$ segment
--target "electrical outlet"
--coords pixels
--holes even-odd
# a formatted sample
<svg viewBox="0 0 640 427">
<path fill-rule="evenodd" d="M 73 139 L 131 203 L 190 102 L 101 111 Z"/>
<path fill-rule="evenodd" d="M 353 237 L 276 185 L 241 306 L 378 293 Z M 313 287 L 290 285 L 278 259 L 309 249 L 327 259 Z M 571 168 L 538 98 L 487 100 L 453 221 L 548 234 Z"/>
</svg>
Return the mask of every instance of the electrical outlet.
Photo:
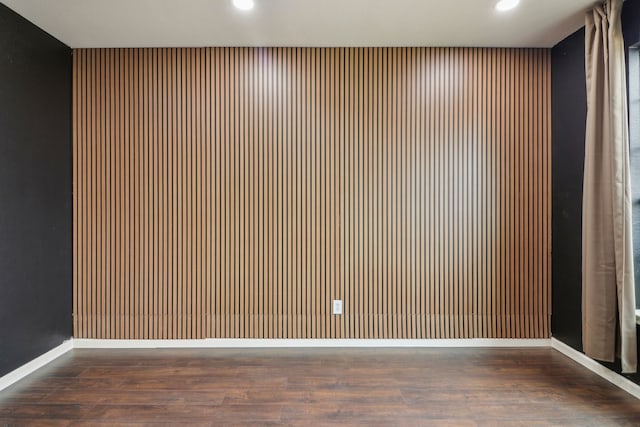
<svg viewBox="0 0 640 427">
<path fill-rule="evenodd" d="M 342 300 L 333 300 L 333 314 L 335 315 L 339 315 L 343 314 L 343 304 Z"/>
</svg>

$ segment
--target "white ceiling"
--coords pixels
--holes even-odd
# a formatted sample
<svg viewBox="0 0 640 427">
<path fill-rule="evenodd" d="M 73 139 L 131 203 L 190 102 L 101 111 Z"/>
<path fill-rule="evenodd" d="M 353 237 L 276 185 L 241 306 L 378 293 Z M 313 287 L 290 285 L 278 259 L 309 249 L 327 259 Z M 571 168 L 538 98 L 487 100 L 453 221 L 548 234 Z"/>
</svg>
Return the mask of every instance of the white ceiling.
<svg viewBox="0 0 640 427">
<path fill-rule="evenodd" d="M 518 9 L 500 14 L 494 10 L 495 0 L 255 0 L 256 6 L 252 12 L 240 12 L 231 5 L 231 0 L 0 0 L 4 4 L 72 47 L 184 47 L 207 46 L 470 46 L 493 47 L 550 47 L 583 25 L 585 11 L 595 0 L 522 0 Z"/>
</svg>

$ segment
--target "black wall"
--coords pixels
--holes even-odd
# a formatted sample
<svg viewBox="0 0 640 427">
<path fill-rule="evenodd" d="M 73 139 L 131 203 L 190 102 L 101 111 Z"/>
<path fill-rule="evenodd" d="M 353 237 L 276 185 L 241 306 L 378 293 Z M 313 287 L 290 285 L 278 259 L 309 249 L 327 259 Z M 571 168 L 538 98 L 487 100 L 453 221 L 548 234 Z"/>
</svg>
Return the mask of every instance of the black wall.
<svg viewBox="0 0 640 427">
<path fill-rule="evenodd" d="M 631 46 L 640 43 L 640 1 L 636 0 L 627 0 L 623 6 L 623 12 L 622 21 L 624 38 L 627 49 Z"/>
<path fill-rule="evenodd" d="M 553 193 L 552 292 L 552 336 L 582 352 L 581 309 L 581 259 L 582 195 L 586 114 L 585 44 L 583 28 L 556 45 L 552 51 L 553 175 L 552 189 Z M 640 0 L 627 0 L 623 7 L 623 27 L 625 42 L 628 46 L 640 41 Z M 620 372 L 619 362 L 605 365 Z M 634 381 L 640 383 L 640 375 L 629 376 Z"/>
<path fill-rule="evenodd" d="M 552 229 L 552 332 L 553 336 L 577 349 L 581 349 L 581 259 L 582 195 L 586 114 L 585 45 L 583 28 L 556 45 L 552 51 L 552 160 L 552 204 L 553 208 Z"/>
<path fill-rule="evenodd" d="M 20 366 L 63 342 L 72 335 L 71 174 L 71 49 L 0 4 L 0 376 Z"/>
</svg>

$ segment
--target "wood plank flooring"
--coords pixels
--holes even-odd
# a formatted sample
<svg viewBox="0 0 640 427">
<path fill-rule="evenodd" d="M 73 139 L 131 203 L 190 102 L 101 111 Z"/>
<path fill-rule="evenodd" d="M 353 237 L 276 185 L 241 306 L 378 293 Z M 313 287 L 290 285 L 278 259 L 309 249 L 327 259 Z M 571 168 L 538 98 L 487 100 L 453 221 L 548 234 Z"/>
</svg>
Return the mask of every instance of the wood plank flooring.
<svg viewBox="0 0 640 427">
<path fill-rule="evenodd" d="M 86 425 L 389 425 L 535 426 L 540 425 L 574 425 L 579 426 L 640 425 L 640 401 L 609 383 L 552 349 L 182 349 L 155 349 L 151 350 L 74 350 L 0 393 L 0 426 L 29 425 L 81 426 Z"/>
</svg>

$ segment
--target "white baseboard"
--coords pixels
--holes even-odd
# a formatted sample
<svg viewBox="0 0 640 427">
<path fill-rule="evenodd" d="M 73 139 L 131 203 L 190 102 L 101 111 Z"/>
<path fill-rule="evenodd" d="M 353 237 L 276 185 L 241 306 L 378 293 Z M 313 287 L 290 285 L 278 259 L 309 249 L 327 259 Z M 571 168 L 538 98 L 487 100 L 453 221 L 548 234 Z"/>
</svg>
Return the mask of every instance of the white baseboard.
<svg viewBox="0 0 640 427">
<path fill-rule="evenodd" d="M 640 386 L 611 370 L 594 360 L 564 343 L 552 337 L 551 342 L 551 346 L 555 349 L 608 381 L 637 398 L 640 399 Z"/>
<path fill-rule="evenodd" d="M 74 339 L 74 348 L 83 348 L 87 349 L 96 348 L 128 349 L 139 348 L 276 348 L 329 347 L 333 348 L 342 347 L 352 348 L 357 347 L 363 348 L 380 347 L 430 347 L 435 348 L 486 347 L 490 348 L 507 347 L 550 347 L 550 339 L 212 339 L 166 340 L 114 340 L 92 339 Z"/>
<path fill-rule="evenodd" d="M 0 378 L 0 391 L 6 388 L 30 374 L 36 370 L 46 365 L 67 352 L 74 348 L 73 340 L 71 339 L 63 342 L 63 343 L 33 360 L 10 372 Z"/>
</svg>

